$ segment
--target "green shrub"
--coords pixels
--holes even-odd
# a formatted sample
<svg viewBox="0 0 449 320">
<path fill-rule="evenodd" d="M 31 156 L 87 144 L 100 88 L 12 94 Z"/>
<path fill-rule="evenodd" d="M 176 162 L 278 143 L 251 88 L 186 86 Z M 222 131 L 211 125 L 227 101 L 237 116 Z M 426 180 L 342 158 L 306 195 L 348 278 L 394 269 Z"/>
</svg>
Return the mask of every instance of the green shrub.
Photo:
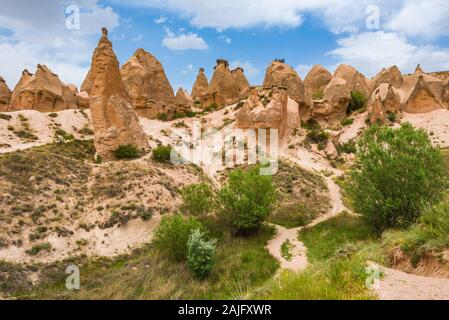
<svg viewBox="0 0 449 320">
<path fill-rule="evenodd" d="M 186 117 L 186 114 L 183 112 L 176 112 L 173 117 L 174 120 L 184 118 Z"/>
<path fill-rule="evenodd" d="M 153 243 L 160 251 L 164 252 L 173 259 L 179 261 L 186 260 L 188 251 L 187 248 L 187 244 L 190 235 L 193 230 L 198 229 L 203 230 L 201 223 L 196 218 L 192 217 L 187 218 L 179 214 L 171 216 L 166 216 L 162 218 L 160 223 L 154 234 Z"/>
<path fill-rule="evenodd" d="M 306 138 L 309 143 L 313 143 L 318 145 L 318 149 L 323 150 L 326 146 L 329 138 L 329 134 L 327 132 L 315 130 L 311 130 L 308 134 L 307 132 Z"/>
<path fill-rule="evenodd" d="M 276 201 L 276 191 L 271 176 L 263 175 L 259 173 L 260 166 L 254 166 L 246 170 L 238 169 L 230 173 L 228 183 L 219 191 L 219 199 L 222 211 L 221 215 L 237 232 L 244 233 L 250 233 L 259 229 L 262 223 L 268 216 L 271 212 Z"/>
<path fill-rule="evenodd" d="M 349 154 L 354 153 L 356 153 L 357 149 L 356 148 L 356 143 L 353 141 L 355 140 L 349 140 L 348 142 L 342 143 L 337 145 L 337 150 L 340 154 L 343 153 Z"/>
<path fill-rule="evenodd" d="M 73 135 L 69 133 L 68 133 L 62 129 L 59 128 L 55 130 L 55 136 L 56 140 L 61 140 L 62 142 L 71 141 L 75 139 Z"/>
<path fill-rule="evenodd" d="M 313 93 L 313 95 L 312 96 L 314 100 L 320 100 L 324 98 L 324 93 L 321 91 L 320 91 Z"/>
<path fill-rule="evenodd" d="M 318 122 L 314 119 L 310 119 L 309 121 L 305 122 L 306 121 L 301 121 L 301 127 L 308 130 L 320 130 L 321 128 L 321 127 Z"/>
<path fill-rule="evenodd" d="M 447 169 L 444 165 L 443 158 L 440 150 L 432 145 L 425 131 L 414 129 L 411 124 L 406 123 L 397 129 L 375 125 L 368 129 L 359 141 L 358 145 L 356 165 L 351 169 L 349 183 L 346 187 L 349 195 L 357 212 L 363 215 L 369 223 L 381 231 L 391 227 L 407 227 L 420 216 L 422 204 L 433 204 L 441 200 L 448 188 L 448 180 Z"/>
<path fill-rule="evenodd" d="M 51 244 L 47 242 L 46 243 L 42 243 L 34 246 L 30 249 L 25 251 L 29 255 L 36 255 L 43 251 L 50 251 L 52 248 Z"/>
<path fill-rule="evenodd" d="M 58 117 L 58 114 L 56 113 L 49 113 L 48 116 L 52 118 L 54 118 Z"/>
<path fill-rule="evenodd" d="M 183 207 L 185 211 L 192 215 L 197 216 L 201 216 L 205 215 L 213 210 L 215 201 L 214 197 L 214 193 L 212 189 L 209 184 L 203 183 L 193 184 L 186 187 L 182 190 L 182 197 L 184 202 Z"/>
<path fill-rule="evenodd" d="M 424 229 L 428 233 L 433 237 L 439 239 L 446 239 L 446 241 L 449 241 L 449 200 L 447 200 L 437 204 L 433 206 L 429 206 L 423 210 L 423 214 L 420 219 Z"/>
<path fill-rule="evenodd" d="M 346 126 L 350 125 L 354 123 L 354 119 L 352 118 L 346 118 L 342 120 L 341 123 L 342 126 Z"/>
<path fill-rule="evenodd" d="M 387 119 L 391 122 L 396 122 L 397 117 L 396 113 L 388 111 L 387 112 Z"/>
<path fill-rule="evenodd" d="M 218 109 L 218 105 L 216 103 L 212 103 L 204 109 L 204 112 L 210 112 L 214 111 Z"/>
<path fill-rule="evenodd" d="M 191 118 L 195 117 L 197 114 L 197 113 L 193 111 L 189 111 L 185 113 L 186 117 Z"/>
<path fill-rule="evenodd" d="M 152 155 L 152 159 L 157 162 L 165 163 L 169 163 L 171 158 L 171 154 L 172 148 L 170 145 L 164 146 L 165 145 L 161 145 L 153 149 Z"/>
<path fill-rule="evenodd" d="M 351 98 L 348 109 L 348 114 L 349 114 L 355 111 L 363 109 L 366 105 L 367 101 L 367 99 L 361 92 L 357 91 L 351 91 Z"/>
<path fill-rule="evenodd" d="M 215 253 L 215 240 L 208 240 L 210 241 L 204 239 L 204 233 L 199 229 L 195 229 L 191 231 L 187 244 L 187 248 L 188 252 L 187 257 L 187 264 L 190 269 L 194 272 L 197 277 L 203 278 L 209 274 L 212 269 L 213 265 L 213 257 Z"/>
<path fill-rule="evenodd" d="M 156 117 L 158 118 L 156 119 L 163 121 L 167 121 L 168 119 L 168 114 L 166 113 L 158 113 Z"/>
<path fill-rule="evenodd" d="M 137 147 L 134 145 L 129 144 L 125 145 L 120 145 L 115 151 L 114 149 L 114 154 L 117 159 L 134 159 L 138 157 L 139 155 L 139 151 Z"/>
</svg>

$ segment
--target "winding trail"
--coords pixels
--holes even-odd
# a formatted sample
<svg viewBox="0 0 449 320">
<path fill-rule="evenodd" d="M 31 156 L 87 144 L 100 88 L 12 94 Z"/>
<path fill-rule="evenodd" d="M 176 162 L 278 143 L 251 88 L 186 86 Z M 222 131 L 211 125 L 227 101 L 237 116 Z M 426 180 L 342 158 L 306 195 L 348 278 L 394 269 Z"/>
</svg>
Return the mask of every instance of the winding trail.
<svg viewBox="0 0 449 320">
<path fill-rule="evenodd" d="M 298 232 L 306 227 L 312 227 L 337 215 L 346 209 L 342 202 L 341 197 L 340 190 L 331 177 L 326 177 L 325 180 L 327 184 L 329 192 L 329 195 L 332 207 L 330 211 L 314 220 L 310 223 L 308 225 L 296 228 L 288 229 L 278 225 L 274 225 L 277 230 L 277 235 L 267 243 L 266 247 L 270 254 L 278 260 L 281 265 L 281 269 L 287 269 L 295 271 L 302 271 L 308 266 L 307 254 L 307 249 L 303 243 L 298 240 Z M 281 249 L 282 244 L 288 240 L 292 246 L 290 252 L 292 256 L 289 261 L 282 256 Z"/>
</svg>

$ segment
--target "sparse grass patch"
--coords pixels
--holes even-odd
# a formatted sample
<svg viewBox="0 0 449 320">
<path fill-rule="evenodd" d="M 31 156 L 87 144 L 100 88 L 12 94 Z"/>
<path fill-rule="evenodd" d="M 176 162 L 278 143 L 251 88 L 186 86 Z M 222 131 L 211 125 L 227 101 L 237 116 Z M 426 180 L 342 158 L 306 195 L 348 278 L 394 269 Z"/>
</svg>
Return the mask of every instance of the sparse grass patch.
<svg viewBox="0 0 449 320">
<path fill-rule="evenodd" d="M 28 250 L 26 250 L 26 253 L 33 256 L 38 254 L 43 251 L 50 251 L 52 248 L 51 244 L 47 242 L 46 243 L 42 243 L 34 246 Z"/>
<path fill-rule="evenodd" d="M 1 113 L 0 114 L 0 119 L 2 119 L 8 121 L 13 118 L 12 117 L 12 116 L 7 114 Z"/>
<path fill-rule="evenodd" d="M 292 245 L 290 241 L 290 240 L 287 239 L 281 246 L 281 253 L 282 257 L 288 261 L 291 261 L 292 257 L 291 248 L 292 250 Z"/>
</svg>

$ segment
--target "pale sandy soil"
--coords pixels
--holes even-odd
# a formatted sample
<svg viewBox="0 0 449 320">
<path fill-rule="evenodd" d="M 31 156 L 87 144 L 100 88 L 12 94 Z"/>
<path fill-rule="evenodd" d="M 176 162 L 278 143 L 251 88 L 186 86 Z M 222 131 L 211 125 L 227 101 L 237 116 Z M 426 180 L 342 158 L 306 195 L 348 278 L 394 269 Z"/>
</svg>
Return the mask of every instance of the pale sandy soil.
<svg viewBox="0 0 449 320">
<path fill-rule="evenodd" d="M 72 109 L 62 111 L 55 113 L 58 115 L 55 119 L 49 116 L 50 113 L 43 113 L 32 110 L 26 110 L 4 113 L 13 117 L 9 120 L 0 119 L 0 153 L 10 152 L 30 148 L 34 146 L 50 143 L 54 141 L 55 132 L 56 128 L 60 128 L 66 132 L 73 135 L 78 139 L 90 139 L 93 137 L 83 135 L 77 132 L 87 126 L 91 130 L 90 119 L 90 110 L 81 111 Z M 21 115 L 26 118 L 31 130 L 29 131 L 39 139 L 30 143 L 16 136 L 8 127 L 9 125 L 16 130 L 23 130 L 23 124 L 18 115 Z"/>
<path fill-rule="evenodd" d="M 433 143 L 442 147 L 445 148 L 449 147 L 449 109 L 439 109 L 427 113 L 419 114 L 414 114 L 404 113 L 403 122 L 410 122 L 414 127 L 421 128 L 427 131 L 429 134 Z"/>
<path fill-rule="evenodd" d="M 340 137 L 338 142 L 341 143 L 345 143 L 359 136 L 362 131 L 366 128 L 366 124 L 365 121 L 367 116 L 366 112 L 360 114 L 353 117 L 354 121 L 351 125 L 345 126 L 341 131 Z"/>
<path fill-rule="evenodd" d="M 392 269 L 377 265 L 383 275 L 378 285 L 373 287 L 380 300 L 449 300 L 449 279 L 419 276 Z"/>
</svg>

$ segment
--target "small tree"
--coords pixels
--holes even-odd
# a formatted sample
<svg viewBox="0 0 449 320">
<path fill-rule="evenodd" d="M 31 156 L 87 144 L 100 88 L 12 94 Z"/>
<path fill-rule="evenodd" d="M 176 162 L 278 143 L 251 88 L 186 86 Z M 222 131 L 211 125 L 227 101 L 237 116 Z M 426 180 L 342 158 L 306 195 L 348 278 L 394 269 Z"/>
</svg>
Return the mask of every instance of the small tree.
<svg viewBox="0 0 449 320">
<path fill-rule="evenodd" d="M 208 241 L 204 239 L 204 233 L 197 229 L 193 229 L 189 237 L 187 244 L 188 249 L 187 264 L 188 266 L 198 277 L 203 278 L 209 274 L 213 266 L 213 257 L 215 253 L 215 245 L 216 241 L 212 240 Z"/>
<path fill-rule="evenodd" d="M 203 227 L 199 221 L 192 217 L 187 218 L 179 214 L 171 216 L 163 217 L 159 225 L 154 234 L 153 243 L 158 249 L 166 253 L 175 260 L 180 261 L 187 259 L 187 243 L 192 230 L 197 229 L 203 230 Z"/>
<path fill-rule="evenodd" d="M 356 164 L 352 170 L 347 188 L 348 193 L 352 199 L 355 209 L 380 231 L 392 227 L 407 227 L 420 216 L 423 204 L 433 204 L 442 199 L 449 185 L 448 180 L 447 169 L 444 164 L 441 152 L 438 148 L 433 147 L 425 131 L 414 129 L 411 124 L 407 123 L 396 129 L 374 125 L 368 129 L 358 143 Z"/>
<path fill-rule="evenodd" d="M 260 166 L 254 166 L 246 170 L 238 169 L 230 173 L 227 185 L 222 188 L 219 193 L 219 199 L 221 207 L 221 215 L 237 232 L 248 233 L 258 230 L 263 222 L 271 212 L 276 201 L 276 191 L 272 181 L 272 176 L 259 175 Z"/>
<path fill-rule="evenodd" d="M 348 114 L 352 113 L 353 112 L 362 109 L 366 106 L 367 100 L 367 99 L 361 92 L 357 91 L 351 91 L 351 100 L 349 104 L 348 110 Z"/>
<path fill-rule="evenodd" d="M 193 184 L 186 187 L 182 190 L 182 197 L 184 202 L 183 207 L 185 211 L 192 215 L 197 216 L 203 216 L 210 212 L 214 209 L 214 193 L 212 189 L 209 184 L 203 183 Z"/>
</svg>

